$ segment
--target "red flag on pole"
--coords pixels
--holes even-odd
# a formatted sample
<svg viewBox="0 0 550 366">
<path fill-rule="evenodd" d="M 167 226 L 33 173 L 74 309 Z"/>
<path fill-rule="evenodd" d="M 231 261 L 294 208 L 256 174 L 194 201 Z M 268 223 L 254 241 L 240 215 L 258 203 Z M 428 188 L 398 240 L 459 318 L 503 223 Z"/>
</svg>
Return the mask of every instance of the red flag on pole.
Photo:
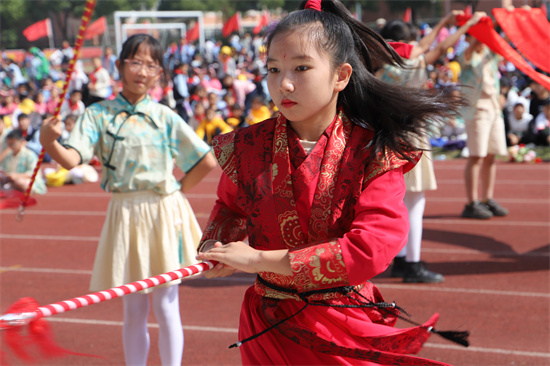
<svg viewBox="0 0 550 366">
<path fill-rule="evenodd" d="M 92 37 L 98 36 L 102 34 L 106 31 L 107 27 L 107 23 L 106 18 L 105 16 L 102 16 L 88 26 L 84 34 L 84 39 L 88 40 L 94 38 Z"/>
<path fill-rule="evenodd" d="M 241 28 L 241 14 L 240 12 L 236 12 L 233 16 L 229 18 L 223 26 L 222 29 L 222 36 L 224 37 L 228 37 L 231 33 L 236 32 L 240 32 Z"/>
<path fill-rule="evenodd" d="M 407 8 L 404 15 L 403 20 L 406 23 L 410 23 L 412 20 L 412 11 L 411 7 L 407 7 Z"/>
<path fill-rule="evenodd" d="M 263 28 L 267 26 L 268 25 L 270 20 L 269 13 L 268 11 L 265 11 L 259 21 L 258 25 L 253 29 L 253 33 L 255 34 L 259 34 Z"/>
<path fill-rule="evenodd" d="M 31 42 L 41 38 L 49 36 L 49 31 L 51 27 L 51 22 L 49 18 L 42 20 L 37 22 L 29 26 L 23 30 L 23 34 L 27 39 L 27 40 Z"/>
<path fill-rule="evenodd" d="M 200 35 L 199 22 L 196 22 L 194 26 L 188 30 L 187 30 L 186 34 L 186 38 L 188 42 L 193 42 L 199 39 Z"/>
</svg>

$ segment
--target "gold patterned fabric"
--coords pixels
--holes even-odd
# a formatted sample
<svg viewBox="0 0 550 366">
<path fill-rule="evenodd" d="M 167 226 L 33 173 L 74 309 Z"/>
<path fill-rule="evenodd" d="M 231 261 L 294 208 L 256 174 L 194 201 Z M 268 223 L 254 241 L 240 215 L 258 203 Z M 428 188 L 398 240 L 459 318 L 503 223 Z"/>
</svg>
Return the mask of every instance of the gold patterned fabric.
<svg viewBox="0 0 550 366">
<path fill-rule="evenodd" d="M 248 234 L 250 245 L 262 250 L 290 249 L 289 256 L 294 275 L 288 276 L 272 273 L 259 273 L 265 280 L 280 287 L 302 291 L 350 285 L 348 274 L 338 239 L 342 237 L 349 229 L 354 217 L 354 205 L 363 190 L 371 180 L 384 173 L 405 166 L 408 170 L 415 164 L 388 152 L 367 164 L 370 151 L 364 147 L 372 137 L 372 132 L 353 125 L 343 113 L 339 112 L 325 134 L 320 138 L 311 154 L 295 169 L 291 158 L 295 134 L 289 134 L 289 125 L 283 115 L 251 127 L 216 137 L 213 143 L 214 152 L 225 174 L 237 187 L 236 205 L 239 213 L 232 212 L 225 207 L 216 204 L 202 241 L 214 239 L 226 242 L 241 240 Z M 258 282 L 256 288 L 257 292 L 271 297 L 288 296 L 281 294 L 277 295 Z M 303 198 L 296 199 L 297 193 L 312 197 L 307 201 L 310 206 L 299 208 Z M 298 211 L 309 212 L 309 218 L 303 221 Z M 296 185 L 307 186 L 304 193 L 299 189 Z"/>
</svg>

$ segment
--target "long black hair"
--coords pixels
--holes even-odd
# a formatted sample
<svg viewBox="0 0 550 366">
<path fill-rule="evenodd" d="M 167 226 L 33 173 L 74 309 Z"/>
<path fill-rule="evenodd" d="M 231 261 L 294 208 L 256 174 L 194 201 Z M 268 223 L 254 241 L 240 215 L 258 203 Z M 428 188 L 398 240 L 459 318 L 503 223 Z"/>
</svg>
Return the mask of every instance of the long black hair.
<svg viewBox="0 0 550 366">
<path fill-rule="evenodd" d="M 315 43 L 317 48 L 331 57 L 331 64 L 335 68 L 344 63 L 349 63 L 353 69 L 349 83 L 345 89 L 339 93 L 338 104 L 354 124 L 373 131 L 375 135 L 367 147 L 372 147 L 374 153 L 382 153 L 388 148 L 404 158 L 408 158 L 408 152 L 421 149 L 417 146 L 420 136 L 428 131 L 431 124 L 435 121 L 454 116 L 457 110 L 464 102 L 444 90 L 436 92 L 394 85 L 381 81 L 374 76 L 374 71 L 385 63 L 403 68 L 404 61 L 379 34 L 354 18 L 347 8 L 338 0 L 322 0 L 321 5 L 322 11 L 304 9 L 306 1 L 301 4 L 299 11 L 292 12 L 273 27 L 267 35 L 266 44 L 268 51 L 274 36 L 288 32 L 298 32 L 305 37 Z"/>
</svg>

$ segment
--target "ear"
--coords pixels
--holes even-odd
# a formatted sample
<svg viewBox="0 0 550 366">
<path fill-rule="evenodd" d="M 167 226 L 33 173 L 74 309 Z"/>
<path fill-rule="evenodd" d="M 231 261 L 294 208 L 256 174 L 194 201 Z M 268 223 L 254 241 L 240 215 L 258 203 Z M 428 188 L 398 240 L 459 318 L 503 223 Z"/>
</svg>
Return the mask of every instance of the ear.
<svg viewBox="0 0 550 366">
<path fill-rule="evenodd" d="M 350 78 L 352 74 L 352 66 L 348 63 L 344 63 L 338 68 L 337 73 L 337 77 L 334 89 L 337 93 L 338 92 L 342 91 L 348 85 Z"/>
</svg>

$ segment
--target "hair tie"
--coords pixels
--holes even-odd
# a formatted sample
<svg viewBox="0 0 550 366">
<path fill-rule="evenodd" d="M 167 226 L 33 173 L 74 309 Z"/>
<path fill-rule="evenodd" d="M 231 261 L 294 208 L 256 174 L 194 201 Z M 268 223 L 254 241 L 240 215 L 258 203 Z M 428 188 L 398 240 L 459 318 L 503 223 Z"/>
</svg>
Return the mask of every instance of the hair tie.
<svg viewBox="0 0 550 366">
<path fill-rule="evenodd" d="M 305 9 L 310 9 L 314 10 L 321 11 L 321 0 L 308 0 L 304 8 Z"/>
</svg>

